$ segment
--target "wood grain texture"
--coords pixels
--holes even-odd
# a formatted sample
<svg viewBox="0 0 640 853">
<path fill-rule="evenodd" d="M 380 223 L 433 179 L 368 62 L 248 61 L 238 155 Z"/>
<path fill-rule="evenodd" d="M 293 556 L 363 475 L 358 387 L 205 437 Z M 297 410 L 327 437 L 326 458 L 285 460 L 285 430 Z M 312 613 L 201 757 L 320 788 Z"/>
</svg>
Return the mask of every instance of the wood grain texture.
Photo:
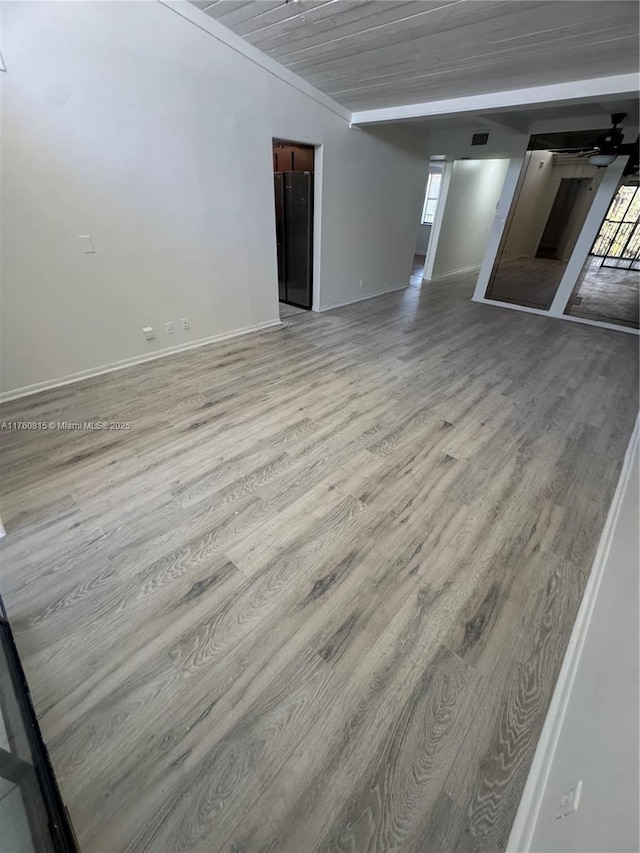
<svg viewBox="0 0 640 853">
<path fill-rule="evenodd" d="M 624 269 L 630 264 L 620 261 L 621 267 L 612 267 L 602 266 L 602 258 L 590 256 L 583 270 L 582 276 L 574 290 L 565 311 L 568 315 L 599 321 L 624 325 L 636 329 L 640 327 L 640 273 L 637 262 L 634 269 Z"/>
<path fill-rule="evenodd" d="M 41 725 L 83 851 L 203 851 L 295 853 L 315 851 L 494 851 L 504 849 L 638 410 L 638 344 L 631 336 L 471 303 L 471 277 L 388 295 L 322 314 L 297 314 L 280 330 L 228 341 L 3 405 L 2 420 L 129 420 L 129 432 L 2 432 L 0 511 L 9 534 L 0 544 L 2 587 Z"/>
</svg>

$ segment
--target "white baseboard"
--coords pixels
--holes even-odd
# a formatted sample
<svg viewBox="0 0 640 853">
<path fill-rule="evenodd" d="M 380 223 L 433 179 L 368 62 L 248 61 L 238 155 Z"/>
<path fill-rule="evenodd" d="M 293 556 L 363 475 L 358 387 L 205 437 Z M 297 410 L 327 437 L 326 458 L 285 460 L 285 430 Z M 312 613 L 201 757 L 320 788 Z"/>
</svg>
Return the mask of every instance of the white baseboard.
<svg viewBox="0 0 640 853">
<path fill-rule="evenodd" d="M 284 326 L 279 319 L 238 329 L 155 351 L 151 353 L 132 357 L 115 362 L 81 371 L 60 378 L 48 380 L 19 388 L 0 394 L 0 403 L 6 402 L 67 385 L 105 374 L 128 368 L 140 364 L 225 340 L 276 327 Z"/>
<path fill-rule="evenodd" d="M 485 296 L 477 297 L 475 295 L 470 298 L 476 303 L 514 310 L 524 313 L 534 314 L 557 320 L 561 320 L 606 329 L 613 331 L 640 336 L 640 330 L 635 328 L 615 324 L 603 321 L 596 321 L 569 315 L 562 313 L 553 313 L 549 310 L 540 309 L 486 298 Z"/>
<path fill-rule="evenodd" d="M 445 280 L 454 277 L 479 271 L 480 269 L 480 263 L 472 266 L 445 273 L 427 278 L 423 278 L 423 281 L 432 282 L 436 282 Z"/>
<path fill-rule="evenodd" d="M 313 311 L 322 312 L 363 301 L 390 293 L 408 288 L 411 284 L 407 282 L 401 285 L 392 287 L 385 290 L 357 297 L 353 299 L 332 303 L 318 307 Z"/>
<path fill-rule="evenodd" d="M 627 486 L 633 469 L 632 462 L 639 438 L 640 415 L 636 421 L 627 449 L 619 478 L 591 570 L 554 691 L 506 849 L 506 853 L 528 853 L 534 833 L 574 683 L 590 625 L 604 571 L 612 544 L 614 532 Z"/>
</svg>

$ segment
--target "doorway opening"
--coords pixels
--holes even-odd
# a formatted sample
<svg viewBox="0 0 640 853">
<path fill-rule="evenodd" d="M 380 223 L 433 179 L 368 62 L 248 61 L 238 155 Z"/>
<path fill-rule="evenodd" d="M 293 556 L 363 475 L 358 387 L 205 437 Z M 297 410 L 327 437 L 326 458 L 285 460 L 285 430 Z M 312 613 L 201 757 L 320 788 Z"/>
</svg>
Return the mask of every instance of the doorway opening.
<svg viewBox="0 0 640 853">
<path fill-rule="evenodd" d="M 273 162 L 276 232 L 279 298 L 281 319 L 311 308 L 313 299 L 313 238 L 314 216 L 314 147 L 296 142 L 273 139 Z"/>
<path fill-rule="evenodd" d="M 509 163 L 509 159 L 488 157 L 475 159 L 463 158 L 447 163 L 444 174 L 443 185 L 434 218 L 433 233 L 428 245 L 423 279 L 431 282 L 462 275 L 470 276 L 478 273 L 485 254 L 491 228 L 495 218 L 497 206 L 501 195 Z"/>
<path fill-rule="evenodd" d="M 640 328 L 640 187 L 637 182 L 628 181 L 619 187 L 606 215 L 565 309 L 564 313 L 571 316 L 611 323 L 632 328 Z"/>
<path fill-rule="evenodd" d="M 581 147 L 593 145 L 599 131 L 580 132 L 531 137 L 491 274 L 485 298 L 543 310 L 549 309 L 557 292 L 605 171 L 590 163 L 580 151 Z"/>
<path fill-rule="evenodd" d="M 566 252 L 566 246 L 571 238 L 571 217 L 576 205 L 583 204 L 591 185 L 592 179 L 584 177 L 576 178 L 561 178 L 560 183 L 543 232 L 536 254 L 536 258 L 549 258 L 557 260 L 562 260 Z"/>
<path fill-rule="evenodd" d="M 431 160 L 429 164 L 428 176 L 420 222 L 415 247 L 410 280 L 410 284 L 414 286 L 421 286 L 423 279 L 426 262 L 426 257 L 442 185 L 445 166 L 444 162 Z"/>
</svg>

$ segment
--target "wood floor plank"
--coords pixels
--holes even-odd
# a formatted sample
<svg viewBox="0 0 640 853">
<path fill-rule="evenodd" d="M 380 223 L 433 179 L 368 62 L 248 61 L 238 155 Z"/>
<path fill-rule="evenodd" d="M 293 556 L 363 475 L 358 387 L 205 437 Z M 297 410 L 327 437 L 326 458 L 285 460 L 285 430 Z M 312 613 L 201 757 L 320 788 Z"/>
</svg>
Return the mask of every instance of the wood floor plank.
<svg viewBox="0 0 640 853">
<path fill-rule="evenodd" d="M 128 421 L 129 431 L 2 431 L 0 512 L 9 534 L 0 544 L 0 582 L 44 735 L 82 850 L 309 853 L 316 851 L 503 851 L 638 411 L 638 348 L 633 336 L 472 303 L 473 275 L 401 291 L 318 315 L 305 311 L 275 330 L 226 341 L 3 404 L 0 420 Z"/>
<path fill-rule="evenodd" d="M 319 849 L 326 853 L 337 850 L 354 850 L 387 852 L 404 848 L 416 823 L 437 800 L 448 771 L 450 752 L 457 747 L 457 728 L 461 717 L 470 710 L 465 694 L 472 696 L 472 691 L 466 690 L 472 671 L 464 662 L 445 647 L 441 647 L 408 697 L 406 704 L 396 719 L 380 753 L 374 756 L 349 800 L 336 816 Z"/>
</svg>

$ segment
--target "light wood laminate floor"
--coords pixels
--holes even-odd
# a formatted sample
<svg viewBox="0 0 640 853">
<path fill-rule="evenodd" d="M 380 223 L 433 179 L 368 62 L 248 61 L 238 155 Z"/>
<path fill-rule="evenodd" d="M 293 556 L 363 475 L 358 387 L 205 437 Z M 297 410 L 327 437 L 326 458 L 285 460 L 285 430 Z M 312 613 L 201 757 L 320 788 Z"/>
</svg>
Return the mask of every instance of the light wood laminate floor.
<svg viewBox="0 0 640 853">
<path fill-rule="evenodd" d="M 567 266 L 566 262 L 550 258 L 524 257 L 500 261 L 487 289 L 486 296 L 490 299 L 546 310 L 552 303 Z"/>
<path fill-rule="evenodd" d="M 423 281 L 424 270 L 426 259 L 425 255 L 416 254 L 413 259 L 412 270 L 410 280 L 410 284 L 420 286 L 422 285 Z"/>
<path fill-rule="evenodd" d="M 628 326 L 637 329 L 640 325 L 640 270 L 602 266 L 602 257 L 594 258 L 590 257 L 585 265 L 584 277 L 577 291 L 573 296 L 565 313 L 578 317 Z"/>
<path fill-rule="evenodd" d="M 472 277 L 394 293 L 320 315 L 301 314 L 286 328 L 224 342 L 7 404 L 0 411 L 3 420 L 130 421 L 130 431 L 3 432 L 1 514 L 9 535 L 1 544 L 1 584 L 45 738 L 84 853 L 120 851 L 273 851 L 279 853 L 318 851 L 491 851 L 504 849 L 637 413 L 637 339 L 632 336 L 470 302 Z"/>
</svg>

